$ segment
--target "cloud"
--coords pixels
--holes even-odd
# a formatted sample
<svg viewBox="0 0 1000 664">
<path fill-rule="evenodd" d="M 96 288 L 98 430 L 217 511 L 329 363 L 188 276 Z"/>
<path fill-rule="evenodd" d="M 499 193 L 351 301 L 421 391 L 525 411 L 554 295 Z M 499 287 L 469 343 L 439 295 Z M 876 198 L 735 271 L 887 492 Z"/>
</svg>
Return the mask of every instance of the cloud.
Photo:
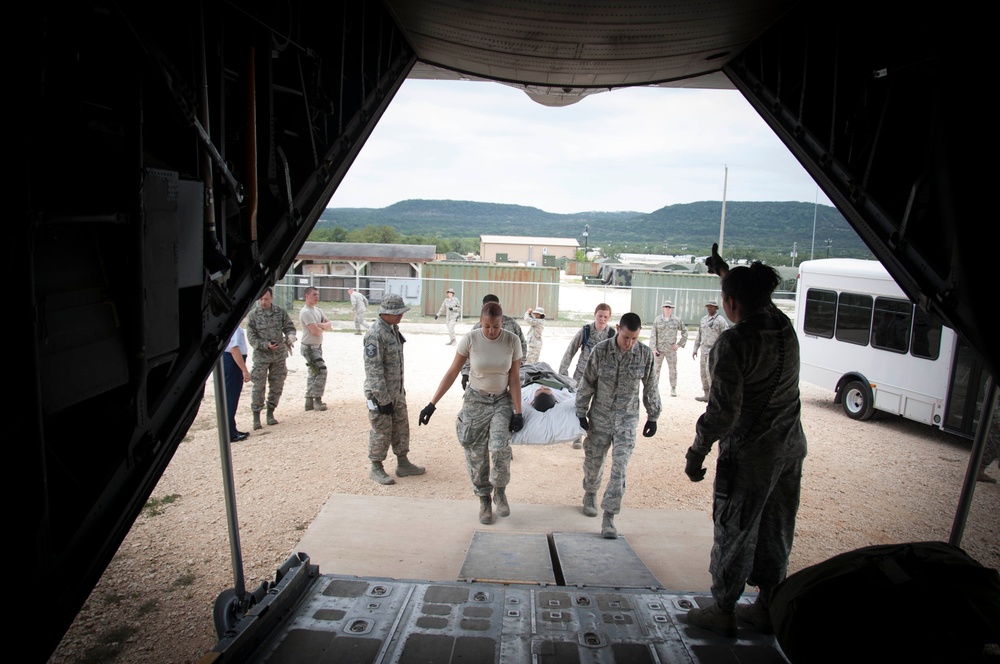
<svg viewBox="0 0 1000 664">
<path fill-rule="evenodd" d="M 734 91 L 634 88 L 593 95 L 567 108 L 541 106 L 513 87 L 493 83 L 409 80 L 403 84 L 330 203 L 330 207 L 383 207 L 404 199 L 455 199 L 528 205 L 559 213 L 599 210 L 630 210 L 650 212 L 666 205 L 723 198 L 724 167 L 729 166 L 727 200 L 795 200 L 813 202 L 817 186 L 739 93 Z M 830 204 L 822 194 L 819 202 Z"/>
</svg>

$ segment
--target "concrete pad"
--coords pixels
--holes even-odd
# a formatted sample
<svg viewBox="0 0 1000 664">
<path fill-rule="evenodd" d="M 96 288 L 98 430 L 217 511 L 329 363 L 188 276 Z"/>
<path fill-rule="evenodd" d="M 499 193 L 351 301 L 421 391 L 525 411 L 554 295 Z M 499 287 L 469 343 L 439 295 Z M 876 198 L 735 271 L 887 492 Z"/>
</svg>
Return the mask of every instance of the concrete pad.
<svg viewBox="0 0 1000 664">
<path fill-rule="evenodd" d="M 476 530 L 530 533 L 576 532 L 599 533 L 601 519 L 583 516 L 580 506 L 512 504 L 510 517 L 496 518 L 491 526 L 478 523 L 478 498 L 462 501 L 333 494 L 306 532 L 295 550 L 306 553 L 323 574 L 333 574 L 431 581 L 457 581 L 467 552 Z M 707 591 L 711 584 L 708 568 L 713 535 L 712 521 L 706 513 L 693 510 L 644 510 L 625 507 L 615 520 L 619 533 L 625 536 L 635 552 L 666 589 L 680 592 Z"/>
</svg>

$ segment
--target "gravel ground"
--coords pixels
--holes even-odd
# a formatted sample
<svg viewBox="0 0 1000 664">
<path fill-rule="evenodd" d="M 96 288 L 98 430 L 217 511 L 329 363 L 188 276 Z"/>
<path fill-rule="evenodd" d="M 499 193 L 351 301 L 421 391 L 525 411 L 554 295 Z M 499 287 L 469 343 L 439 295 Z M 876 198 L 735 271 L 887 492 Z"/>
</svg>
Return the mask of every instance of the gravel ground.
<svg viewBox="0 0 1000 664">
<path fill-rule="evenodd" d="M 368 422 L 363 400 L 362 337 L 353 335 L 346 321 L 335 321 L 338 330 L 327 334 L 323 352 L 331 371 L 326 398 L 331 410 L 321 413 L 302 411 L 306 367 L 298 351 L 289 361 L 289 374 L 275 426 L 265 428 L 232 448 L 246 586 L 252 588 L 273 577 L 275 569 L 288 557 L 331 493 L 470 500 L 470 515 L 475 509 L 463 458 L 450 425 L 460 406 L 460 385 L 452 386 L 429 427 L 416 427 L 417 412 L 428 401 L 453 355 L 443 324 L 405 320 L 407 389 L 412 428 L 411 459 L 429 469 L 426 475 L 383 487 L 368 479 L 367 444 Z M 212 380 L 208 381 L 201 411 L 152 495 L 158 506 L 141 514 L 53 657 L 51 662 L 196 662 L 217 642 L 211 617 L 214 598 L 233 583 L 224 508 Z M 971 446 L 966 440 L 900 418 L 879 416 L 865 423 L 847 419 L 826 390 L 802 384 L 803 422 L 809 443 L 790 573 L 862 545 L 948 539 Z M 689 352 L 681 351 L 679 398 L 664 390 L 664 410 L 656 437 L 640 440 L 629 466 L 629 487 L 622 509 L 710 509 L 711 482 L 690 483 L 683 474 L 684 456 L 703 405 L 692 398 L 701 392 L 696 365 Z M 583 452 L 564 445 L 518 447 L 508 494 L 512 503 L 578 504 Z M 979 483 L 962 545 L 968 553 L 988 567 L 1000 567 L 1000 485 Z M 556 367 L 575 327 L 548 327 L 541 359 Z M 241 428 L 250 429 L 249 386 L 244 389 L 237 420 Z M 545 477 L 533 482 L 519 467 Z"/>
</svg>

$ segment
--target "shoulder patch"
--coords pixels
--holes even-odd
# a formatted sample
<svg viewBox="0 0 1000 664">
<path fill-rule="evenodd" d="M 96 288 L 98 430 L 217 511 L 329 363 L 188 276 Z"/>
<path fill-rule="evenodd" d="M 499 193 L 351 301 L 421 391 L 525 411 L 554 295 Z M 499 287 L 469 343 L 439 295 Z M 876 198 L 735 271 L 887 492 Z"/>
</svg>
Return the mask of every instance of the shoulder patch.
<svg viewBox="0 0 1000 664">
<path fill-rule="evenodd" d="M 375 357 L 377 353 L 377 345 L 374 343 L 367 343 L 364 350 L 366 357 L 370 358 Z"/>
</svg>

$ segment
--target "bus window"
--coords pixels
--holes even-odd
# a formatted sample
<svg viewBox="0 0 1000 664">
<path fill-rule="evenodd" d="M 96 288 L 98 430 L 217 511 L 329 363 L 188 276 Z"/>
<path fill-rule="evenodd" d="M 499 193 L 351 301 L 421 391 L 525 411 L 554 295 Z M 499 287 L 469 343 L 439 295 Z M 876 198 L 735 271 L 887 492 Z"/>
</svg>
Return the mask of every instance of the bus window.
<svg viewBox="0 0 1000 664">
<path fill-rule="evenodd" d="M 807 291 L 803 324 L 803 328 L 806 334 L 826 338 L 832 338 L 834 334 L 837 296 L 836 292 L 811 288 Z"/>
<path fill-rule="evenodd" d="M 906 353 L 910 344 L 910 331 L 913 306 L 909 300 L 881 297 L 877 297 L 875 301 L 871 337 L 871 345 L 875 348 L 901 353 Z"/>
<path fill-rule="evenodd" d="M 871 335 L 871 327 L 873 300 L 872 296 L 850 293 L 841 293 L 839 298 L 836 327 L 836 338 L 840 341 L 867 346 Z"/>
<path fill-rule="evenodd" d="M 942 331 L 942 323 L 937 317 L 933 315 L 916 308 L 914 315 L 911 354 L 914 356 L 936 361 L 940 354 L 940 350 Z"/>
</svg>

